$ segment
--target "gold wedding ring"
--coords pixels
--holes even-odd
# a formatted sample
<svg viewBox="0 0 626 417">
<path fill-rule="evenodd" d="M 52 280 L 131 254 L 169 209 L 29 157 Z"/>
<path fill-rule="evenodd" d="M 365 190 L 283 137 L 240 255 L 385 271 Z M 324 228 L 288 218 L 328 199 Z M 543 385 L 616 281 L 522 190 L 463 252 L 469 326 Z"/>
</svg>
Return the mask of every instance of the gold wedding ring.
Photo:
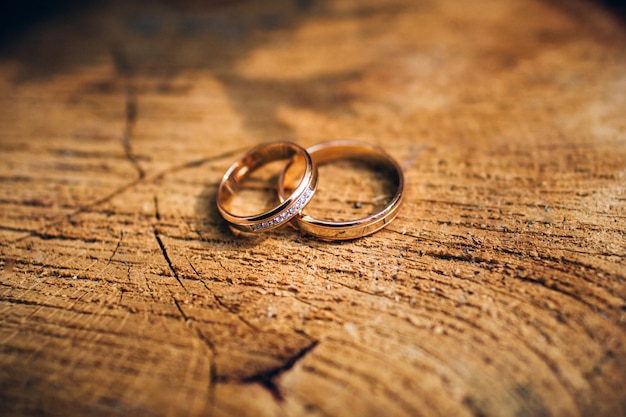
<svg viewBox="0 0 626 417">
<path fill-rule="evenodd" d="M 258 146 L 250 151 L 230 167 L 224 175 L 220 183 L 217 194 L 217 206 L 220 213 L 229 224 L 232 230 L 236 231 L 256 233 L 274 229 L 287 223 L 303 209 L 310 202 L 317 185 L 317 170 L 309 154 L 305 149 L 298 145 L 288 142 L 277 142 Z M 300 177 L 300 181 L 293 189 L 292 193 L 282 198 L 278 206 L 260 214 L 249 216 L 242 216 L 231 213 L 227 208 L 229 203 L 247 177 L 257 169 L 268 163 L 282 160 L 289 160 L 291 165 L 296 164 L 300 166 L 302 161 L 304 162 L 304 171 Z"/>
<path fill-rule="evenodd" d="M 369 235 L 383 228 L 396 217 L 403 198 L 404 178 L 402 169 L 394 159 L 379 147 L 352 141 L 333 141 L 316 145 L 307 149 L 315 165 L 319 166 L 338 159 L 356 159 L 384 166 L 392 174 L 396 187 L 395 192 L 392 198 L 380 212 L 355 220 L 335 222 L 317 219 L 303 213 L 296 214 L 291 223 L 307 234 L 325 240 L 349 240 Z M 280 200 L 288 201 L 289 197 L 285 199 L 288 189 L 292 189 L 295 167 L 294 163 L 289 163 L 281 175 L 278 188 Z"/>
</svg>

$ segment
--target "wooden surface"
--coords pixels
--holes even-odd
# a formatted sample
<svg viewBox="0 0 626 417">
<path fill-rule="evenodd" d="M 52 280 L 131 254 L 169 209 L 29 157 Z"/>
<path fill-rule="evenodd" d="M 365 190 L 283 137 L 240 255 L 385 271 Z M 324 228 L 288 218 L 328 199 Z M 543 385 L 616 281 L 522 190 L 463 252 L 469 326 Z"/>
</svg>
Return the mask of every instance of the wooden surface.
<svg viewBox="0 0 626 417">
<path fill-rule="evenodd" d="M 241 416 L 300 415 L 323 416 L 626 416 L 626 29 L 618 18 L 594 3 L 571 1 L 508 0 L 471 2 L 392 0 L 212 2 L 180 0 L 134 5 L 125 1 L 96 3 L 44 19 L 3 40 L 0 65 L 0 415 Z M 227 167 L 252 145 L 285 138 L 306 146 L 330 139 L 355 139 L 385 147 L 404 166 L 407 182 L 406 202 L 394 224 L 370 237 L 342 244 L 324 243 L 283 228 L 254 241 L 233 237 L 214 207 L 216 186 Z M 320 194 L 311 209 L 326 215 L 367 213 L 385 192 L 384 181 L 362 167 L 338 165 L 321 172 Z M 257 183 L 257 201 L 268 196 L 264 183 Z"/>
</svg>

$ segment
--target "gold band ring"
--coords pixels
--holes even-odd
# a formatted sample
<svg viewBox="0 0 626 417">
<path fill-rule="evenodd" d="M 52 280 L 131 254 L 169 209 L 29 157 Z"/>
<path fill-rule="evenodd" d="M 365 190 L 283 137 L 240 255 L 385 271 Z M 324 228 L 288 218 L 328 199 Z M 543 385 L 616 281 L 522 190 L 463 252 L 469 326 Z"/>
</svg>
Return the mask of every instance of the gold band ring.
<svg viewBox="0 0 626 417">
<path fill-rule="evenodd" d="M 324 240 L 349 240 L 369 235 L 383 228 L 396 217 L 403 198 L 404 178 L 401 166 L 393 158 L 380 148 L 371 145 L 350 141 L 334 141 L 324 143 L 308 148 L 307 151 L 313 160 L 314 164 L 319 165 L 338 159 L 357 159 L 378 164 L 382 164 L 392 172 L 397 187 L 395 193 L 391 199 L 381 211 L 361 219 L 337 222 L 316 219 L 304 213 L 298 213 L 291 222 L 301 230 L 308 234 Z M 283 172 L 279 181 L 279 198 L 284 200 L 287 189 L 291 189 L 294 166 L 291 162 Z"/>
<path fill-rule="evenodd" d="M 220 183 L 217 194 L 217 208 L 233 230 L 256 233 L 273 229 L 287 223 L 309 203 L 317 185 L 317 171 L 309 154 L 301 146 L 288 142 L 277 142 L 258 146 L 250 151 L 230 167 L 224 175 Z M 304 171 L 299 182 L 290 195 L 282 199 L 278 206 L 261 214 L 249 216 L 237 216 L 226 209 L 227 204 L 237 192 L 245 178 L 260 167 L 270 162 L 289 159 L 291 164 L 304 160 Z"/>
</svg>

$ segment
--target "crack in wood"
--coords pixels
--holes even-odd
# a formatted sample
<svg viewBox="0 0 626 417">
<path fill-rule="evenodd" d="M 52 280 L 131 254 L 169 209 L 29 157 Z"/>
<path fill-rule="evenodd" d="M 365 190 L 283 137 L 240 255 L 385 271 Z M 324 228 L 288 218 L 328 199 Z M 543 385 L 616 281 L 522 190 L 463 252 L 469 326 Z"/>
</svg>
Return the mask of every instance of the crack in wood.
<svg viewBox="0 0 626 417">
<path fill-rule="evenodd" d="M 275 381 L 277 377 L 293 368 L 297 362 L 301 360 L 315 348 L 319 344 L 319 340 L 313 340 L 312 342 L 287 360 L 281 365 L 271 369 L 253 375 L 242 380 L 241 382 L 248 383 L 257 383 L 268 390 L 277 401 L 283 401 L 284 397 Z"/>
<path fill-rule="evenodd" d="M 138 109 L 137 96 L 132 77 L 133 70 L 123 49 L 117 45 L 113 45 L 110 49 L 110 53 L 116 70 L 118 74 L 123 80 L 125 95 L 125 124 L 121 141 L 126 157 L 137 173 L 139 179 L 145 178 L 146 173 L 139 162 L 138 157 L 133 151 L 132 142 L 133 131 L 138 117 Z"/>
<path fill-rule="evenodd" d="M 164 179 L 165 175 L 176 173 L 187 169 L 196 168 L 201 166 L 207 163 L 226 158 L 231 158 L 237 155 L 244 153 L 248 148 L 236 148 L 238 149 L 230 150 L 218 155 L 205 157 L 185 162 L 179 165 L 173 166 L 157 174 L 152 178 L 152 182 L 156 183 Z"/>
<path fill-rule="evenodd" d="M 178 300 L 174 298 L 173 299 L 174 303 L 181 316 L 184 320 L 186 322 L 190 321 L 189 320 L 188 316 L 186 314 L 183 310 Z"/>
<path fill-rule="evenodd" d="M 158 221 L 162 220 L 161 219 L 160 211 L 159 210 L 158 197 L 155 195 L 153 198 L 153 202 L 155 209 L 154 215 L 155 213 L 155 219 Z"/>
<path fill-rule="evenodd" d="M 178 272 L 174 266 L 172 261 L 162 240 L 160 234 L 157 229 L 157 223 L 153 227 L 153 233 L 159 247 L 161 251 L 162 255 L 166 262 L 170 270 L 174 276 L 179 285 L 188 293 L 189 292 L 182 282 Z M 158 211 L 158 199 L 155 195 L 153 200 L 155 207 L 155 218 L 158 222 L 160 218 L 160 215 Z"/>
<path fill-rule="evenodd" d="M 169 256 L 166 248 L 155 226 L 153 230 L 153 233 L 158 245 L 165 260 L 170 270 L 179 284 L 183 289 L 188 292 L 188 291 L 184 285 L 181 280 L 178 272 L 174 266 Z"/>
<path fill-rule="evenodd" d="M 107 263 L 104 268 L 105 268 L 111 264 L 112 260 L 115 256 L 116 255 L 119 248 L 120 247 L 125 233 L 123 231 L 120 233 L 120 237 L 110 257 L 108 258 Z M 130 265 L 129 267 L 129 272 L 130 270 Z"/>
</svg>

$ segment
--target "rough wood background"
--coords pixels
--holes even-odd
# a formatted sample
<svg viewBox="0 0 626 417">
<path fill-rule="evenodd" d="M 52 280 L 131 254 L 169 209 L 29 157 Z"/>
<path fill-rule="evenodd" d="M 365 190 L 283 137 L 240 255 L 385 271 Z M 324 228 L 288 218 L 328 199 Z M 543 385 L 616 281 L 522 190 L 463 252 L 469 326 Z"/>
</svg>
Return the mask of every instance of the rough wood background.
<svg viewBox="0 0 626 417">
<path fill-rule="evenodd" d="M 180 0 L 138 4 L 120 1 L 90 4 L 44 19 L 3 40 L 0 59 L 0 405 L 1 415 L 239 416 L 288 415 L 335 416 L 626 416 L 626 30 L 619 18 L 594 3 L 575 1 L 510 0 L 461 2 L 449 0 L 378 0 L 215 2 Z M 306 146 L 338 137 L 382 145 L 404 165 L 408 184 L 406 202 L 396 222 L 372 237 L 345 243 L 323 243 L 284 228 L 257 240 L 234 238 L 214 208 L 216 186 L 224 170 L 248 148 L 261 142 L 287 138 Z M 364 213 L 377 193 L 375 175 L 362 181 L 348 166 L 323 175 L 315 211 Z"/>
</svg>

